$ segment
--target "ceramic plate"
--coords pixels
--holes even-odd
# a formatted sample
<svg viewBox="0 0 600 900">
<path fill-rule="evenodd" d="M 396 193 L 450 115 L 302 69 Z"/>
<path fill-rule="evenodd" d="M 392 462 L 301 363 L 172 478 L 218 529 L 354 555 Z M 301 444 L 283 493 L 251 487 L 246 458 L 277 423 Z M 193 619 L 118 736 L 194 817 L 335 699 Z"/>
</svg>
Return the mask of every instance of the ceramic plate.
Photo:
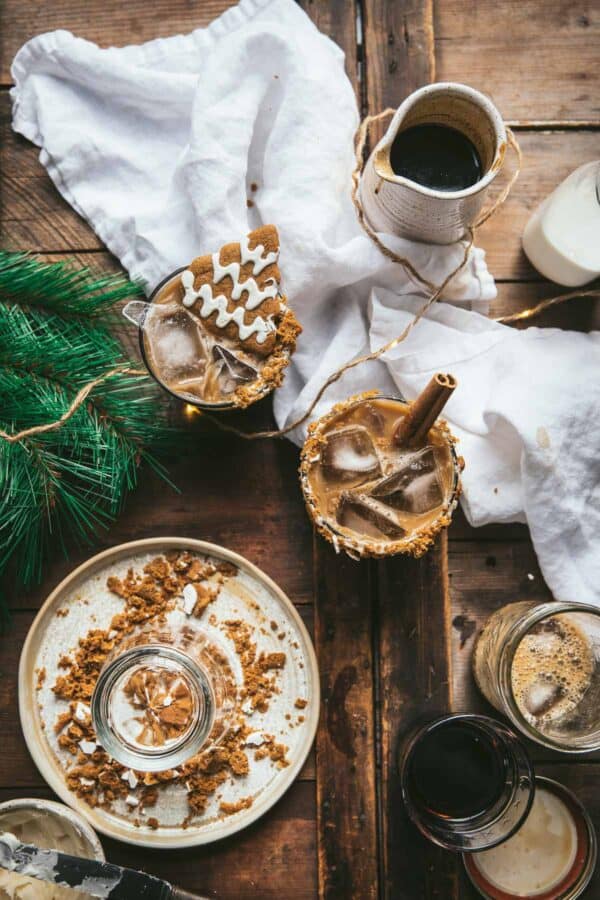
<svg viewBox="0 0 600 900">
<path fill-rule="evenodd" d="M 143 540 L 121 545 L 97 555 L 72 572 L 49 596 L 33 623 L 23 647 L 19 672 L 19 704 L 22 729 L 30 752 L 43 777 L 62 800 L 84 815 L 96 830 L 115 839 L 142 846 L 173 848 L 204 844 L 231 835 L 258 819 L 281 797 L 299 773 L 314 741 L 319 711 L 319 682 L 316 658 L 309 635 L 295 607 L 277 585 L 260 570 L 240 556 L 217 545 L 191 539 L 171 537 Z M 196 817 L 184 831 L 179 824 L 185 816 L 187 802 L 183 787 L 173 785 L 165 789 L 173 793 L 161 803 L 161 816 L 150 808 L 148 815 L 161 819 L 159 828 L 154 830 L 142 821 L 137 828 L 126 816 L 100 808 L 92 808 L 67 787 L 60 758 L 66 752 L 59 747 L 53 726 L 56 715 L 69 704 L 56 699 L 51 689 L 59 673 L 58 658 L 76 648 L 78 638 L 93 628 L 107 628 L 113 615 L 122 608 L 122 601 L 106 589 L 108 575 L 123 576 L 130 567 L 140 571 L 145 563 L 156 556 L 179 548 L 212 560 L 234 563 L 239 573 L 226 581 L 211 608 L 215 620 L 240 615 L 252 626 L 259 651 L 286 653 L 286 662 L 278 683 L 281 692 L 272 697 L 267 713 L 255 712 L 247 722 L 256 731 L 272 734 L 288 747 L 289 766 L 280 769 L 268 758 L 255 763 L 249 750 L 250 773 L 223 786 L 200 817 Z M 252 806 L 225 817 L 219 810 L 219 800 L 232 803 L 252 795 Z M 298 697 L 310 701 L 300 716 L 294 704 Z M 43 684 L 39 687 L 37 672 L 43 668 L 47 671 Z"/>
</svg>

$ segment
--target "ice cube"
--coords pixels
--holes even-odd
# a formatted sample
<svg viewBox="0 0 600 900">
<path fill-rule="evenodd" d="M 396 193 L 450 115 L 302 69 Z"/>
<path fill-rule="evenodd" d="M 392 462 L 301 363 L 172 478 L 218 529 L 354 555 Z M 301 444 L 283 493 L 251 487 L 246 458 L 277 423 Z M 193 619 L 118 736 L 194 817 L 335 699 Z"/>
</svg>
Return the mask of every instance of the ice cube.
<svg viewBox="0 0 600 900">
<path fill-rule="evenodd" d="M 376 484 L 371 491 L 371 495 L 392 508 L 414 514 L 422 514 L 434 509 L 444 501 L 443 492 L 438 478 L 434 448 L 426 447 L 401 461 L 400 467 Z"/>
<path fill-rule="evenodd" d="M 329 479 L 339 481 L 360 483 L 381 476 L 381 466 L 375 447 L 367 429 L 362 426 L 348 426 L 327 434 L 327 442 L 321 453 L 321 463 L 325 474 Z"/>
<path fill-rule="evenodd" d="M 237 357 L 233 352 L 221 345 L 215 344 L 212 351 L 213 359 L 219 366 L 218 380 L 221 391 L 224 395 L 233 393 L 239 386 L 253 382 L 258 376 L 258 371 L 254 368 Z"/>
<path fill-rule="evenodd" d="M 387 538 L 396 540 L 402 538 L 406 533 L 405 529 L 397 522 L 393 512 L 383 504 L 369 496 L 364 494 L 349 492 L 343 492 L 340 497 L 336 515 L 338 523 L 344 527 L 361 535 L 378 539 Z"/>
<path fill-rule="evenodd" d="M 550 680 L 539 677 L 524 690 L 523 702 L 528 712 L 532 715 L 538 717 L 549 713 L 552 709 L 564 696 L 565 692 L 562 686 Z"/>
<path fill-rule="evenodd" d="M 207 361 L 204 338 L 200 329 L 186 310 L 166 305 L 162 310 L 160 304 L 153 304 L 145 322 L 144 330 L 150 349 L 157 375 L 165 382 L 171 382 L 199 378 L 203 376 Z"/>
<path fill-rule="evenodd" d="M 367 401 L 362 403 L 359 409 L 361 423 L 368 429 L 370 433 L 378 435 L 383 435 L 385 424 L 385 418 L 372 402 Z"/>
</svg>

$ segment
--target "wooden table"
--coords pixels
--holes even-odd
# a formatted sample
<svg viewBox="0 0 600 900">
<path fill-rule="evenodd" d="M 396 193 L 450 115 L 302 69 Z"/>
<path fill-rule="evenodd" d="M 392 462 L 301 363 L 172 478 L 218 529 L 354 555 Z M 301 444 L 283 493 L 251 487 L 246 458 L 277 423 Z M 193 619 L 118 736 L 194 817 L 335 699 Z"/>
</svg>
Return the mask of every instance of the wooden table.
<svg viewBox="0 0 600 900">
<path fill-rule="evenodd" d="M 491 610 L 519 597 L 548 598 L 525 525 L 470 528 L 461 514 L 425 559 L 355 564 L 315 538 L 304 511 L 296 476 L 297 450 L 287 442 L 244 444 L 199 426 L 197 453 L 169 461 L 173 479 L 186 490 L 181 496 L 167 490 L 148 472 L 115 528 L 98 538 L 101 548 L 147 535 L 182 534 L 223 543 L 265 569 L 294 600 L 313 632 L 321 669 L 323 701 L 316 751 L 289 792 L 263 820 L 233 838 L 210 847 L 171 853 L 151 853 L 104 840 L 108 859 L 140 867 L 223 900 L 247 898 L 439 898 L 445 900 L 474 897 L 458 859 L 424 842 L 406 821 L 400 802 L 396 757 L 400 737 L 415 717 L 450 709 L 491 712 L 472 684 L 469 665 L 474 633 Z M 518 310 L 557 292 L 529 266 L 520 248 L 520 236 L 531 209 L 573 168 L 600 155 L 600 6 L 586 0 L 411 0 L 301 0 L 308 15 L 345 50 L 347 70 L 364 114 L 397 105 L 409 91 L 431 80 L 462 80 L 488 93 L 517 132 L 524 154 L 523 171 L 509 202 L 478 235 L 500 289 L 491 315 Z M 18 47 L 34 34 L 60 27 L 105 45 L 134 43 L 203 26 L 230 4 L 227 0 L 54 0 L 50 3 L 4 0 L 0 74 L 2 198 L 2 247 L 37 251 L 53 260 L 70 256 L 106 271 L 119 268 L 90 229 L 62 200 L 37 160 L 38 151 L 10 130 L 10 62 Z M 16 674 L 20 647 L 36 610 L 52 586 L 86 553 L 66 562 L 57 556 L 47 568 L 44 584 L 25 596 L 10 592 L 15 625 L 0 649 L 0 798 L 49 794 L 25 749 L 18 722 Z M 577 791 L 600 829 L 600 755 L 574 762 L 531 746 L 539 773 L 550 774 Z M 545 315 L 540 323 L 586 330 L 594 326 L 594 302 L 579 300 Z M 243 468 L 246 474 L 243 491 L 227 474 Z M 600 872 L 584 896 L 600 898 Z"/>
</svg>

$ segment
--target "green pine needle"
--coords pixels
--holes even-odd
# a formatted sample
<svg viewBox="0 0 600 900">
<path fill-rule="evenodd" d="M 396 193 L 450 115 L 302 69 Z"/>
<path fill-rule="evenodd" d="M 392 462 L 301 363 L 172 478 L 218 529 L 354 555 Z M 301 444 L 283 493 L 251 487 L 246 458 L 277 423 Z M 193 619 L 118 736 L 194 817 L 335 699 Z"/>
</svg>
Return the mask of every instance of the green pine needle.
<svg viewBox="0 0 600 900">
<path fill-rule="evenodd" d="M 19 585 L 27 586 L 41 579 L 44 561 L 57 546 L 65 554 L 71 544 L 91 544 L 99 530 L 109 527 L 118 515 L 127 491 L 136 486 L 140 461 L 147 460 L 164 478 L 167 474 L 147 448 L 165 443 L 172 434 L 167 424 L 160 390 L 149 377 L 118 373 L 99 385 L 66 423 L 57 429 L 10 443 L 0 437 L 0 575 L 11 563 Z M 116 367 L 140 366 L 128 358 L 110 330 L 108 314 L 116 302 L 141 297 L 140 286 L 119 276 L 97 277 L 88 268 L 78 269 L 70 263 L 43 263 L 25 254 L 0 253 L 0 428 L 11 435 L 33 426 L 54 422 L 69 409 L 80 387 Z M 0 615 L 6 611 L 0 597 Z"/>
<path fill-rule="evenodd" d="M 131 282 L 119 275 L 99 276 L 87 267 L 79 267 L 72 261 L 45 263 L 25 253 L 11 253 L 0 250 L 0 296 L 3 301 L 12 301 L 29 306 L 36 305 L 46 310 L 52 310 L 63 316 L 81 316 L 102 313 L 121 300 L 144 297 L 141 285 Z"/>
</svg>

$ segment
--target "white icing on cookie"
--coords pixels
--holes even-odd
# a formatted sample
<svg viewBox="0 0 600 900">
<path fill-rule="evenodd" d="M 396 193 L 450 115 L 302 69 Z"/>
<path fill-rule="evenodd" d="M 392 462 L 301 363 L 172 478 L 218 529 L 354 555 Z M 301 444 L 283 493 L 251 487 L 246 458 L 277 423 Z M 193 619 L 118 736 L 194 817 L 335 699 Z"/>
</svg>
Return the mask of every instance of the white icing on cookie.
<svg viewBox="0 0 600 900">
<path fill-rule="evenodd" d="M 267 266 L 277 261 L 279 252 L 268 253 L 263 257 L 264 246 L 260 244 L 250 250 L 247 236 L 244 242 L 240 243 L 241 263 L 233 262 L 222 266 L 220 260 L 220 251 L 212 255 L 215 285 L 229 275 L 233 281 L 232 299 L 239 300 L 244 292 L 248 295 L 245 304 L 237 307 L 231 312 L 227 311 L 228 299 L 223 293 L 214 295 L 211 284 L 204 284 L 196 291 L 194 287 L 194 273 L 190 270 L 185 270 L 181 276 L 181 282 L 184 289 L 183 305 L 189 309 L 199 298 L 203 302 L 198 314 L 203 318 L 207 318 L 216 311 L 217 313 L 216 326 L 224 329 L 230 322 L 235 322 L 239 331 L 239 336 L 242 341 L 255 334 L 257 343 L 262 344 L 275 329 L 271 316 L 265 318 L 258 316 L 248 326 L 244 322 L 244 313 L 257 308 L 264 300 L 275 298 L 279 292 L 275 279 L 270 278 L 262 291 L 253 277 L 240 281 L 241 266 L 249 262 L 253 263 L 253 274 L 259 274 Z"/>
<path fill-rule="evenodd" d="M 218 313 L 215 324 L 220 328 L 224 328 L 232 321 L 238 326 L 240 340 L 245 340 L 255 333 L 257 343 L 261 345 L 276 328 L 270 316 L 266 318 L 258 316 L 248 326 L 244 322 L 245 306 L 238 306 L 231 312 L 227 312 L 228 300 L 225 295 L 218 294 L 214 298 L 210 284 L 204 284 L 196 292 L 193 287 L 194 275 L 191 270 L 185 270 L 181 276 L 181 282 L 186 292 L 182 303 L 187 307 L 191 307 L 197 299 L 202 299 L 202 304 L 199 313 L 202 318 L 208 318 L 214 311 Z"/>
</svg>

